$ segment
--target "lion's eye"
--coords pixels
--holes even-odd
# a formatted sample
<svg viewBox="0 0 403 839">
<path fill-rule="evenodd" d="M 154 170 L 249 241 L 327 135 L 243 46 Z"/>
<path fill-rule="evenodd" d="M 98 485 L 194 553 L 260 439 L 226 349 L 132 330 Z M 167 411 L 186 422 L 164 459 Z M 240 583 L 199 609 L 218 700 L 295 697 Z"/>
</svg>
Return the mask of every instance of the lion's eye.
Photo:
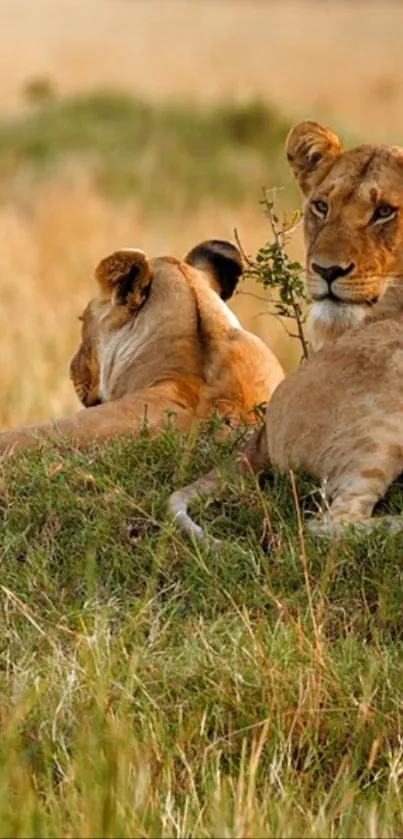
<svg viewBox="0 0 403 839">
<path fill-rule="evenodd" d="M 322 218 L 325 218 L 327 214 L 328 210 L 328 204 L 324 201 L 321 200 L 311 201 L 311 206 L 314 212 Z"/>
<path fill-rule="evenodd" d="M 372 220 L 373 222 L 382 221 L 388 220 L 395 216 L 397 212 L 397 208 L 387 204 L 380 204 L 375 210 L 373 214 Z"/>
</svg>

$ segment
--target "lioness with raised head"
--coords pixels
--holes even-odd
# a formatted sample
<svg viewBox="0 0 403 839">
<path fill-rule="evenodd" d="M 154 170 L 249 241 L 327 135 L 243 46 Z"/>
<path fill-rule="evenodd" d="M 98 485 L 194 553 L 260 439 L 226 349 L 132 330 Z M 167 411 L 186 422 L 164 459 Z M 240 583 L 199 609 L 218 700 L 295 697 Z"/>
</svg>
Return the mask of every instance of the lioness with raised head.
<svg viewBox="0 0 403 839">
<path fill-rule="evenodd" d="M 311 527 L 319 533 L 338 532 L 347 523 L 375 524 L 371 516 L 376 503 L 403 468 L 403 148 L 394 146 L 364 145 L 345 152 L 338 137 L 328 129 L 312 121 L 306 121 L 293 128 L 286 143 L 286 155 L 306 201 L 304 208 L 304 231 L 307 253 L 306 266 L 308 291 L 312 299 L 310 314 L 310 334 L 315 353 L 279 386 L 267 407 L 265 424 L 253 436 L 240 458 L 237 468 L 258 471 L 272 464 L 283 472 L 292 469 L 301 469 L 320 479 L 325 485 L 328 509 L 323 518 L 312 522 Z M 189 487 L 174 494 L 170 500 L 170 508 L 182 530 L 202 538 L 204 532 L 188 517 L 187 508 L 193 495 L 217 488 L 219 481 L 218 473 L 212 473 Z M 403 517 L 389 517 L 388 525 L 401 529 Z"/>
<path fill-rule="evenodd" d="M 181 431 L 189 431 L 196 420 L 208 418 L 215 412 L 233 421 L 253 422 L 256 418 L 255 407 L 268 400 L 284 375 L 281 366 L 271 351 L 260 339 L 243 329 L 225 302 L 232 296 L 242 273 L 240 252 L 230 243 L 219 239 L 201 243 L 191 250 L 183 261 L 169 257 L 161 257 L 148 260 L 142 251 L 129 249 L 117 251 L 101 261 L 96 270 L 98 293 L 88 304 L 82 316 L 82 341 L 70 367 L 71 377 L 78 396 L 86 409 L 48 423 L 10 430 L 0 434 L 0 452 L 9 454 L 34 445 L 43 438 L 69 437 L 79 446 L 129 433 L 138 434 L 146 421 L 151 433 L 161 431 L 169 415 Z"/>
</svg>

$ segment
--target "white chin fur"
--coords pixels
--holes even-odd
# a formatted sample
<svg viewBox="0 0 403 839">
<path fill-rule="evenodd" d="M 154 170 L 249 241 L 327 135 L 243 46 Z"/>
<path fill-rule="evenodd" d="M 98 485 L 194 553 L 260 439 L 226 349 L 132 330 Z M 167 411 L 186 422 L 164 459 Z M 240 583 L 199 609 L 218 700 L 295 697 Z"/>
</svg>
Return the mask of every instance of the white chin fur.
<svg viewBox="0 0 403 839">
<path fill-rule="evenodd" d="M 311 342 L 314 350 L 319 350 L 328 340 L 333 340 L 346 331 L 360 325 L 365 321 L 366 315 L 366 308 L 357 304 L 337 303 L 331 300 L 325 299 L 326 300 L 313 302 L 310 309 L 309 320 L 309 327 Z"/>
</svg>

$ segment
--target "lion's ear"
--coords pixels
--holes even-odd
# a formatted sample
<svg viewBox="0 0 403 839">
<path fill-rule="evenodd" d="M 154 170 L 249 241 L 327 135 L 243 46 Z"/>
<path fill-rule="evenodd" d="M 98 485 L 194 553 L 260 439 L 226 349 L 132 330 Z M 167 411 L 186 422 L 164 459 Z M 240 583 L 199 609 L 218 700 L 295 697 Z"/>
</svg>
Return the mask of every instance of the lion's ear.
<svg viewBox="0 0 403 839">
<path fill-rule="evenodd" d="M 317 185 L 325 176 L 334 162 L 343 152 L 343 146 L 338 137 L 329 129 L 313 121 L 308 120 L 298 124 L 291 130 L 286 141 L 285 150 L 286 156 L 299 186 L 305 196 L 309 196 Z"/>
<path fill-rule="evenodd" d="M 144 252 L 136 249 L 123 249 L 113 253 L 102 260 L 96 268 L 95 275 L 102 293 L 117 306 L 126 306 L 133 310 L 141 306 L 148 295 L 152 279 L 151 269 Z"/>
<path fill-rule="evenodd" d="M 229 299 L 233 294 L 243 271 L 242 257 L 239 251 L 230 241 L 213 239 L 202 242 L 196 246 L 186 255 L 184 262 L 202 271 L 208 275 L 210 284 L 223 300 Z"/>
</svg>

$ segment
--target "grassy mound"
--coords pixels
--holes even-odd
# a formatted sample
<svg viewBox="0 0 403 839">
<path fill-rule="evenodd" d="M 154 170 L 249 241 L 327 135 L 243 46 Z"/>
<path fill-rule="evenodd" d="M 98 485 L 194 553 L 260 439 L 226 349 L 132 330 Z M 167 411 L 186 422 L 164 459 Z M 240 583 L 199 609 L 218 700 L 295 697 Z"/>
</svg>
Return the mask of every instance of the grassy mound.
<svg viewBox="0 0 403 839">
<path fill-rule="evenodd" d="M 13 836 L 366 836 L 401 836 L 403 624 L 402 619 L 402 536 L 373 535 L 331 544 L 300 539 L 295 501 L 289 479 L 270 474 L 264 491 L 253 478 L 232 480 L 224 467 L 234 442 L 215 443 L 215 423 L 209 424 L 198 441 L 185 440 L 169 429 L 158 440 L 120 441 L 82 455 L 67 447 L 22 455 L 3 466 L 0 500 L 2 524 L 0 579 L 1 600 L 0 821 L 2 834 Z M 164 513 L 169 492 L 216 464 L 224 466 L 222 498 L 200 500 L 193 511 L 224 542 L 217 552 L 183 543 Z M 300 477 L 298 484 L 299 503 L 305 517 L 316 507 L 316 489 Z M 388 503 L 394 510 L 403 508 L 398 486 Z"/>
</svg>

